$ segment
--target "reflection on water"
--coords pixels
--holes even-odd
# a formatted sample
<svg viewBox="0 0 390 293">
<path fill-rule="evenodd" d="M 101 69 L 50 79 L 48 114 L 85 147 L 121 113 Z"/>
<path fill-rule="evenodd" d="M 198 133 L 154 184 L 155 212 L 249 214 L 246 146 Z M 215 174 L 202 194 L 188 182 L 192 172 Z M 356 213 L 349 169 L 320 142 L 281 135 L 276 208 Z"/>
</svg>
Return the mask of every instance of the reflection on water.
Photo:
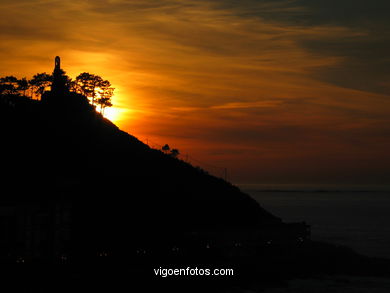
<svg viewBox="0 0 390 293">
<path fill-rule="evenodd" d="M 353 248 L 358 252 L 371 256 L 386 257 L 390 258 L 390 188 L 383 186 L 319 186 L 297 185 L 238 185 L 242 190 L 250 195 L 255 199 L 266 209 L 287 222 L 305 221 L 312 226 L 312 239 L 346 245 Z"/>
</svg>

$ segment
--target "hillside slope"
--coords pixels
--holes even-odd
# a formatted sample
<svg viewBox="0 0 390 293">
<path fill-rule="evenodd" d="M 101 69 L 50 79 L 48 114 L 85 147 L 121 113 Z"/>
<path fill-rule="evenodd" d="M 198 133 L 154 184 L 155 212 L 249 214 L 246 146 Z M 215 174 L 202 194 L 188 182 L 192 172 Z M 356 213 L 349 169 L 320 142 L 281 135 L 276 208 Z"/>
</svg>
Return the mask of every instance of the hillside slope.
<svg viewBox="0 0 390 293">
<path fill-rule="evenodd" d="M 139 232 L 151 234 L 163 231 L 170 233 L 198 230 L 240 227 L 248 228 L 281 225 L 281 221 L 260 207 L 257 202 L 226 181 L 209 175 L 205 172 L 186 163 L 149 147 L 130 135 L 122 131 L 95 111 L 81 96 L 71 95 L 66 99 L 60 99 L 53 103 L 44 103 L 21 97 L 13 97 L 3 98 L 0 104 L 0 122 L 2 137 L 3 168 L 7 171 L 3 178 L 5 189 L 10 190 L 2 196 L 2 201 L 16 202 L 29 201 L 44 204 L 57 198 L 64 198 L 72 201 L 74 225 L 75 229 L 87 229 L 101 235 L 107 234 L 106 238 L 115 239 L 120 235 Z"/>
</svg>

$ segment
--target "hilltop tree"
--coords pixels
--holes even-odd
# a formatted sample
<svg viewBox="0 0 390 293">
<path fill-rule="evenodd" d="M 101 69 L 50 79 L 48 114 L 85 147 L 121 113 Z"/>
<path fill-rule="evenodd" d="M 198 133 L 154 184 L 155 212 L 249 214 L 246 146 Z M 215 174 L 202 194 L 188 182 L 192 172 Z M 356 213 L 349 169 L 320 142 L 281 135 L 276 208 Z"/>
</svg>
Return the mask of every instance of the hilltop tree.
<svg viewBox="0 0 390 293">
<path fill-rule="evenodd" d="M 94 105 L 97 92 L 100 87 L 101 83 L 102 85 L 103 79 L 99 76 L 85 72 L 80 74 L 76 77 L 76 82 L 79 88 L 80 93 L 87 97 L 91 99 L 91 104 Z"/>
<path fill-rule="evenodd" d="M 17 95 L 18 93 L 18 83 L 19 81 L 16 77 L 12 76 L 5 76 L 7 77 L 0 78 L 0 94 L 9 95 Z"/>
<path fill-rule="evenodd" d="M 69 91 L 77 93 L 79 92 L 78 89 L 79 88 L 76 80 L 74 80 L 70 78 L 68 78 L 66 84 L 66 85 L 69 90 Z"/>
<path fill-rule="evenodd" d="M 26 95 L 26 91 L 30 89 L 31 95 L 31 99 L 35 96 L 41 97 L 50 85 L 56 94 L 66 92 L 73 92 L 81 94 L 88 98 L 93 106 L 98 105 L 100 106 L 100 113 L 104 115 L 104 112 L 107 107 L 113 106 L 111 99 L 114 93 L 114 89 L 108 80 L 103 80 L 100 76 L 84 72 L 78 75 L 76 79 L 72 80 L 62 69 L 55 75 L 57 76 L 45 73 L 37 73 L 29 81 L 25 78 L 19 79 L 13 76 L 8 76 L 0 78 L 0 95 Z"/>
<path fill-rule="evenodd" d="M 32 92 L 40 96 L 45 92 L 46 88 L 50 86 L 52 82 L 52 75 L 50 75 L 44 72 L 45 73 L 39 73 L 34 75 L 33 77 L 29 82 L 32 88 Z"/>
<path fill-rule="evenodd" d="M 101 109 L 100 111 L 103 116 L 105 111 L 105 108 L 110 107 L 114 106 L 113 105 L 110 98 L 99 98 L 98 100 L 97 98 L 97 103 L 99 104 Z"/>
<path fill-rule="evenodd" d="M 114 88 L 111 87 L 111 83 L 107 80 L 103 80 L 100 84 L 99 86 L 99 90 L 98 95 L 99 93 L 100 98 L 97 99 L 97 104 L 100 105 L 100 110 L 103 115 L 104 115 L 104 109 L 107 107 L 112 107 L 111 98 L 113 96 Z"/>
<path fill-rule="evenodd" d="M 112 86 L 111 88 L 111 83 L 107 80 L 102 80 L 99 84 L 99 90 L 98 92 L 100 97 L 103 98 L 111 98 L 113 95 L 114 88 Z"/>
<path fill-rule="evenodd" d="M 29 83 L 25 77 L 17 81 L 18 84 L 18 88 L 17 89 L 18 91 L 23 93 L 23 96 L 26 96 L 26 92 L 29 88 Z"/>
</svg>

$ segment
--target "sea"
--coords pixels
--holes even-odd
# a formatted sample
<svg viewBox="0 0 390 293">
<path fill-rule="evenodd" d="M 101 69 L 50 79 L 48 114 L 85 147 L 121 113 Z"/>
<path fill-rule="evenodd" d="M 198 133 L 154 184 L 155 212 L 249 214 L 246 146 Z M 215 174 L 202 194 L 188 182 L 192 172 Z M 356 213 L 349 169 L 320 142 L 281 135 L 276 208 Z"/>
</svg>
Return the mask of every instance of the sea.
<svg viewBox="0 0 390 293">
<path fill-rule="evenodd" d="M 273 214 L 279 217 L 285 222 L 300 222 L 304 221 L 311 226 L 311 239 L 347 246 L 364 255 L 390 259 L 390 186 L 384 186 L 332 185 L 298 185 L 242 184 L 236 184 L 240 189 L 251 196 L 264 208 Z"/>
</svg>

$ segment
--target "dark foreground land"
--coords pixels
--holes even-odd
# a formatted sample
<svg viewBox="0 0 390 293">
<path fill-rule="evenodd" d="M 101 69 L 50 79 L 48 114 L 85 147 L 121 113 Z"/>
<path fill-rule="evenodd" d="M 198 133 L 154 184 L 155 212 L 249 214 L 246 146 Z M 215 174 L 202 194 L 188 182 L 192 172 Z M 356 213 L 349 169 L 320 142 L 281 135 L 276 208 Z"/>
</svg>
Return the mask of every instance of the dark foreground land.
<svg viewBox="0 0 390 293">
<path fill-rule="evenodd" d="M 345 288 L 359 289 L 359 287 L 385 289 L 389 282 L 389 262 L 383 260 L 366 258 L 329 245 L 311 243 L 298 249 L 293 259 L 290 251 L 288 256 L 276 256 L 281 252 L 281 248 L 270 251 L 263 251 L 267 256 L 263 254 L 246 261 L 242 258 L 226 258 L 219 260 L 204 257 L 200 260 L 179 258 L 175 257 L 149 260 L 144 260 L 135 258 L 112 262 L 107 259 L 103 259 L 85 264 L 47 265 L 26 264 L 22 266 L 8 265 L 2 275 L 2 288 L 12 288 L 12 292 L 118 292 L 139 290 L 144 292 L 206 292 L 346 292 L 333 290 Z M 174 276 L 164 278 L 155 276 L 153 269 L 160 266 L 174 268 L 196 267 L 201 268 L 220 268 L 227 267 L 234 268 L 235 276 L 216 277 Z"/>
<path fill-rule="evenodd" d="M 17 292 L 66 292 L 73 291 L 114 292 L 131 291 L 139 286 L 145 291 L 168 289 L 179 292 L 241 292 L 245 290 L 260 291 L 265 288 L 283 285 L 290 278 L 306 278 L 318 275 L 389 276 L 390 261 L 364 257 L 345 247 L 311 241 L 308 226 L 303 223 L 288 224 L 263 209 L 251 198 L 224 180 L 209 175 L 204 171 L 166 154 L 150 148 L 100 116 L 81 96 L 69 94 L 64 96 L 47 96 L 45 102 L 33 101 L 21 96 L 2 96 L 0 102 L 1 155 L 3 174 L 1 179 L 2 193 L 0 200 L 0 258 L 3 286 L 12 288 Z M 155 275 L 154 270 L 160 268 L 232 268 L 235 276 L 169 276 L 165 278 Z"/>
</svg>

